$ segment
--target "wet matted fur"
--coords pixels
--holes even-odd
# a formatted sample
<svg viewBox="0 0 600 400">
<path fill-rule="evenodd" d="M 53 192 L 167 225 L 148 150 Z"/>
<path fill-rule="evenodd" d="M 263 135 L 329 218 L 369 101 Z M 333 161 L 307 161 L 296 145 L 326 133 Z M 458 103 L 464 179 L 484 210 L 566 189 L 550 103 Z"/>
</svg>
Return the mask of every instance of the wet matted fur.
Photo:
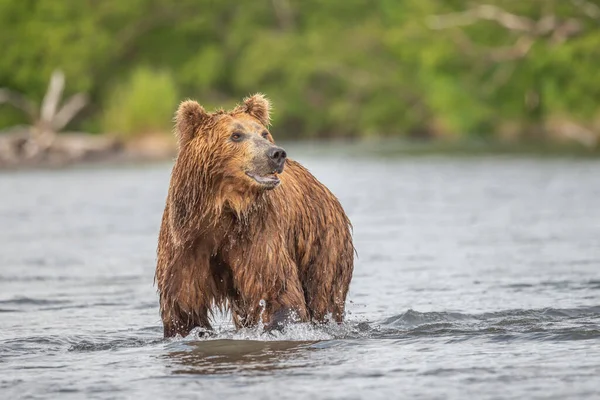
<svg viewBox="0 0 600 400">
<path fill-rule="evenodd" d="M 282 170 L 273 170 L 273 163 L 267 156 L 275 147 L 273 139 L 267 128 L 270 121 L 270 103 L 263 95 L 255 94 L 232 110 L 209 113 L 195 101 L 184 101 L 176 113 L 176 133 L 179 145 L 179 153 L 174 165 L 159 237 L 155 280 L 160 294 L 160 308 L 165 337 L 188 334 L 195 327 L 209 328 L 213 307 L 230 310 L 236 327 L 254 326 L 260 322 L 271 328 L 292 313 L 298 321 L 322 322 L 330 314 L 335 321 L 341 322 L 344 314 L 345 301 L 353 270 L 354 251 L 350 223 L 336 197 L 296 161 L 283 158 Z"/>
</svg>

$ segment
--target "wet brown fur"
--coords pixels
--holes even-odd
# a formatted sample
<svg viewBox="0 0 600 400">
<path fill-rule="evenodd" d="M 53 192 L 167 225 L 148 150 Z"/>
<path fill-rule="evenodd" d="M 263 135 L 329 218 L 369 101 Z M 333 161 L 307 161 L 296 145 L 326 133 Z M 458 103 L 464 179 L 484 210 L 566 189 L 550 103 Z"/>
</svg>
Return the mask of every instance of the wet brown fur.
<svg viewBox="0 0 600 400">
<path fill-rule="evenodd" d="M 188 334 L 195 327 L 209 328 L 213 307 L 231 310 L 236 327 L 254 326 L 259 323 L 270 324 L 281 311 L 292 310 L 300 321 L 323 322 L 329 313 L 338 322 L 342 321 L 346 296 L 352 275 L 354 250 L 351 237 L 349 220 L 334 195 L 297 162 L 287 159 L 279 187 L 266 191 L 242 172 L 253 156 L 247 145 L 230 142 L 233 126 L 244 126 L 257 135 L 265 131 L 269 123 L 270 104 L 264 96 L 258 94 L 246 99 L 232 111 L 208 113 L 195 101 L 184 101 L 176 113 L 176 132 L 179 142 L 179 153 L 174 165 L 159 237 L 157 266 L 155 278 L 160 296 L 160 308 L 165 337 Z M 267 139 L 273 144 L 273 139 L 269 132 Z M 260 305 L 261 300 L 265 301 L 264 311 Z"/>
</svg>

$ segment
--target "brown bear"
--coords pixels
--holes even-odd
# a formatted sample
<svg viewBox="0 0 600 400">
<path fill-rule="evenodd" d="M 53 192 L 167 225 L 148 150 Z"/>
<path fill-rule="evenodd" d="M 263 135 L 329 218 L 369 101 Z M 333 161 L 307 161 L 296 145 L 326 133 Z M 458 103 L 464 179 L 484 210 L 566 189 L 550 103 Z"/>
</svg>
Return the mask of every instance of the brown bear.
<svg viewBox="0 0 600 400">
<path fill-rule="evenodd" d="M 186 336 L 195 326 L 209 330 L 213 307 L 231 311 L 236 328 L 255 326 L 262 323 L 266 329 L 280 328 L 285 320 L 323 322 L 331 315 L 335 321 L 341 322 L 344 314 L 345 301 L 353 270 L 354 247 L 352 243 L 350 222 L 336 197 L 301 165 L 287 157 L 285 151 L 276 145 L 268 128 L 270 121 L 270 103 L 262 94 L 255 94 L 230 111 L 207 112 L 197 102 L 189 100 L 181 103 L 176 114 L 176 132 L 179 150 L 173 169 L 159 236 L 155 281 L 160 295 L 160 308 L 165 337 Z"/>
</svg>

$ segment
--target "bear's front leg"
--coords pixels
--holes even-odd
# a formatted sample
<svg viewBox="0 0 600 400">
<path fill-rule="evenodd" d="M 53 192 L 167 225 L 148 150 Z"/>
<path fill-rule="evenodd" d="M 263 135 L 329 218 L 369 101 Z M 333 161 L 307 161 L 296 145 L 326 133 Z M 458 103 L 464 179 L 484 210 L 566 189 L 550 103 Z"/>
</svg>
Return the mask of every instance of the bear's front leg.
<svg viewBox="0 0 600 400">
<path fill-rule="evenodd" d="M 164 329 L 164 338 L 173 337 L 177 335 L 187 336 L 192 329 L 199 327 L 212 330 L 209 319 L 209 313 L 212 300 L 219 294 L 211 273 L 208 252 L 199 250 L 195 251 L 188 251 L 171 251 L 166 254 L 159 253 L 156 279 L 160 295 L 160 308 Z"/>
<path fill-rule="evenodd" d="M 182 309 L 178 304 L 174 304 L 171 306 L 166 306 L 161 315 L 164 328 L 164 338 L 170 338 L 179 335 L 183 337 L 187 336 L 190 332 L 192 330 L 197 327 L 202 327 L 208 330 L 212 330 L 208 317 L 208 308 L 204 306 L 199 307 L 194 311 L 189 311 Z"/>
<path fill-rule="evenodd" d="M 227 261 L 232 271 L 235 290 L 237 294 L 234 304 L 234 318 L 241 318 L 241 321 L 236 321 L 236 325 L 248 327 L 262 324 L 266 330 L 281 329 L 287 322 L 308 322 L 308 314 L 305 300 L 296 265 L 284 251 L 274 250 L 272 246 L 266 246 L 267 251 L 258 251 L 254 249 L 246 249 L 246 251 L 233 251 L 228 254 Z"/>
</svg>

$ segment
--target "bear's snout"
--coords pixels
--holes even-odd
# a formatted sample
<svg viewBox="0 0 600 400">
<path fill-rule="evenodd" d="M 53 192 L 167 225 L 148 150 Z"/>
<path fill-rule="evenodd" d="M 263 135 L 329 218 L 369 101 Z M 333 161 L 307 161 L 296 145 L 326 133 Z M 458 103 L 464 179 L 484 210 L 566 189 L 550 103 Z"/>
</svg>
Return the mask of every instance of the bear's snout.
<svg viewBox="0 0 600 400">
<path fill-rule="evenodd" d="M 271 146 L 267 151 L 267 155 L 271 163 L 278 173 L 281 173 L 283 170 L 285 162 L 287 155 L 284 149 L 276 146 Z"/>
</svg>

